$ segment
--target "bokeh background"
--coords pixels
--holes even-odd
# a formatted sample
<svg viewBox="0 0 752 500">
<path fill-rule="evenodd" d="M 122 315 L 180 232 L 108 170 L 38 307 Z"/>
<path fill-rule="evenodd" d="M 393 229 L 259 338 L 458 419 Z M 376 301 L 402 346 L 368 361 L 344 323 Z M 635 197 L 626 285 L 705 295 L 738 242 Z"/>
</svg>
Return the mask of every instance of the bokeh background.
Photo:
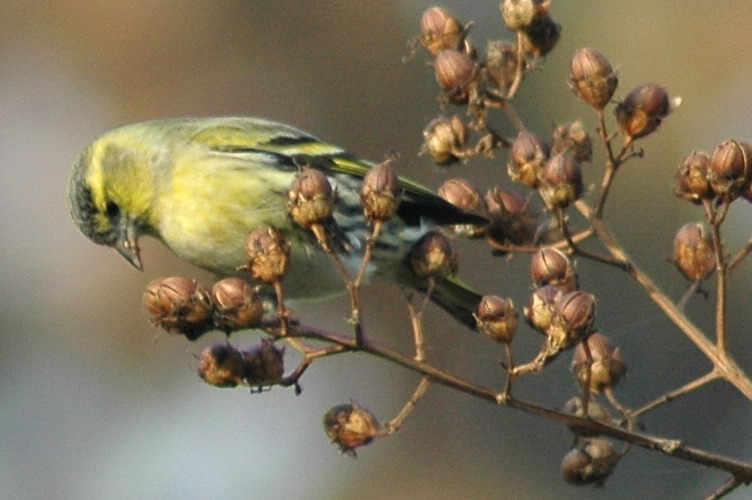
<svg viewBox="0 0 752 500">
<path fill-rule="evenodd" d="M 416 498 L 696 498 L 720 484 L 726 475 L 638 449 L 628 455 L 604 489 L 573 488 L 559 478 L 559 463 L 572 438 L 560 425 L 481 402 L 438 386 L 433 388 L 396 436 L 361 450 L 356 460 L 339 454 L 323 434 L 320 418 L 329 407 L 354 399 L 386 420 L 396 414 L 420 378 L 366 356 L 335 357 L 315 363 L 303 379 L 303 395 L 279 388 L 260 394 L 210 388 L 194 375 L 196 353 L 216 335 L 193 344 L 150 328 L 140 302 L 143 287 L 151 278 L 176 273 L 211 279 L 181 263 L 153 241 L 144 241 L 145 273 L 137 273 L 118 256 L 83 239 L 69 219 L 65 191 L 68 168 L 80 150 L 99 133 L 123 123 L 163 117 L 237 114 L 262 116 L 295 125 L 376 161 L 392 150 L 401 153 L 400 171 L 436 188 L 448 174 L 416 156 L 423 126 L 438 113 L 437 87 L 422 52 L 406 64 L 401 62 L 428 1 L 338 1 L 60 0 L 0 0 L 0 230 L 0 498 L 160 499 L 211 498 Z M 667 260 L 675 229 L 702 214 L 670 195 L 674 167 L 693 148 L 710 151 L 726 137 L 751 140 L 752 46 L 749 42 L 750 11 L 745 1 L 679 2 L 579 0 L 554 2 L 553 14 L 564 30 L 558 47 L 526 82 L 518 98 L 518 109 L 529 128 L 547 136 L 554 123 L 581 118 L 594 130 L 594 114 L 567 91 L 568 59 L 577 47 L 598 47 L 621 72 L 620 97 L 637 84 L 654 80 L 685 101 L 657 134 L 643 141 L 645 160 L 630 162 L 619 176 L 606 217 L 635 259 L 675 298 L 686 286 Z M 618 393 L 626 404 L 636 406 L 705 372 L 709 363 L 657 312 L 639 288 L 612 269 L 580 261 L 581 284 L 599 297 L 598 325 L 622 350 L 630 370 Z M 750 402 L 719 382 L 646 417 L 647 430 L 750 461 Z M 478 383 L 499 388 L 501 351 L 432 310 L 427 324 L 430 360 Z M 526 258 L 492 259 L 481 245 L 460 243 L 462 276 L 483 292 L 503 294 L 524 305 L 530 292 Z M 395 289 L 377 284 L 366 292 L 369 335 L 410 352 L 406 315 Z M 741 364 L 751 371 L 749 263 L 731 280 L 731 344 Z M 550 406 L 561 406 L 574 391 L 567 360 L 562 358 L 540 375 L 518 382 L 517 395 Z M 502 26 L 496 1 L 448 1 L 444 3 L 463 20 L 476 20 L 471 35 L 481 49 L 487 39 L 513 38 Z M 299 306 L 295 309 L 310 323 L 345 331 L 345 302 Z M 450 170 L 485 187 L 506 182 L 503 153 L 496 161 Z M 729 219 L 725 240 L 736 248 L 750 236 L 752 207 L 739 203 Z M 523 328 L 515 345 L 518 359 L 532 358 L 541 338 Z M 694 301 L 692 317 L 704 328 L 712 326 L 712 302 Z M 259 341 L 251 334 L 232 339 L 243 348 Z M 595 184 L 601 161 L 585 177 Z M 500 116 L 495 124 L 507 134 L 513 132 Z M 748 498 L 744 489 L 731 498 Z"/>
</svg>

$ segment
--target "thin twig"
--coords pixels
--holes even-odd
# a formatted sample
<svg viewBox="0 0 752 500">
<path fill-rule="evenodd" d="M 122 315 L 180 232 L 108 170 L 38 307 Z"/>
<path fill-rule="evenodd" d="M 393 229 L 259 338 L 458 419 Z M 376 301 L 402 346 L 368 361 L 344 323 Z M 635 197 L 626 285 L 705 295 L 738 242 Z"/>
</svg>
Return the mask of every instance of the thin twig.
<svg viewBox="0 0 752 500">
<path fill-rule="evenodd" d="M 424 396 L 431 384 L 431 380 L 429 376 L 424 376 L 415 390 L 413 394 L 399 413 L 398 415 L 384 425 L 387 435 L 391 435 L 399 430 L 404 420 L 413 410 L 420 399 Z"/>
<path fill-rule="evenodd" d="M 637 417 L 662 405 L 670 402 L 677 398 L 687 394 L 709 383 L 722 377 L 716 370 L 712 371 L 678 388 L 668 392 L 653 400 L 638 409 L 631 412 L 632 417 Z"/>
</svg>

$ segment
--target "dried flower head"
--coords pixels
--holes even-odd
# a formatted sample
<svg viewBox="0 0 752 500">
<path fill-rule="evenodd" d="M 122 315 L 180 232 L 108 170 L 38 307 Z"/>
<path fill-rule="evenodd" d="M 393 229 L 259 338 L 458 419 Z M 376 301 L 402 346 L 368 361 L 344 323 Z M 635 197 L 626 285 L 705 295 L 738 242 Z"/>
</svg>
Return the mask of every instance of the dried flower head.
<svg viewBox="0 0 752 500">
<path fill-rule="evenodd" d="M 478 306 L 474 315 L 477 323 L 478 330 L 490 338 L 499 342 L 508 343 L 512 342 L 517 329 L 518 321 L 517 322 L 518 315 L 512 301 L 495 295 L 486 295 L 482 299 Z"/>
<path fill-rule="evenodd" d="M 576 51 L 571 61 L 569 85 L 573 92 L 589 105 L 596 109 L 602 110 L 610 101 L 618 85 L 618 76 L 605 56 L 596 50 L 589 48 L 584 48 Z"/>
<path fill-rule="evenodd" d="M 444 166 L 453 164 L 466 155 L 464 148 L 468 138 L 466 126 L 458 116 L 454 115 L 451 119 L 443 117 L 439 117 L 431 121 L 423 132 L 424 142 L 421 149 L 421 154 L 430 156 L 434 162 L 438 165 Z"/>
<path fill-rule="evenodd" d="M 398 177 L 388 160 L 371 168 L 364 177 L 360 196 L 366 218 L 371 224 L 377 221 L 383 222 L 391 218 L 397 210 L 402 192 Z"/>
<path fill-rule="evenodd" d="M 320 171 L 310 167 L 303 167 L 296 175 L 293 180 L 288 193 L 287 209 L 292 219 L 300 226 L 309 229 L 315 224 L 322 224 L 328 222 L 332 217 L 336 195 L 327 177 Z"/>
<path fill-rule="evenodd" d="M 578 289 L 577 276 L 572 262 L 568 256 L 558 249 L 550 247 L 546 247 L 539 250 L 533 254 L 531 261 L 531 276 L 534 284 L 538 287 L 549 285 L 555 286 L 565 293 Z"/>
<path fill-rule="evenodd" d="M 440 280 L 456 272 L 457 266 L 457 256 L 452 250 L 449 240 L 440 232 L 432 231 L 423 236 L 419 241 L 414 244 L 409 254 L 409 265 L 413 272 L 419 277 Z"/>
<path fill-rule="evenodd" d="M 584 188 L 581 169 L 579 164 L 571 154 L 558 153 L 551 156 L 545 165 L 539 178 L 540 182 L 539 192 L 548 207 L 565 208 L 581 197 Z"/>
<path fill-rule="evenodd" d="M 261 322 L 263 315 L 263 305 L 256 290 L 244 280 L 236 277 L 227 277 L 215 283 L 211 291 L 211 297 L 216 309 L 215 322 L 219 328 L 228 332 L 242 328 L 246 328 L 257 325 Z"/>
<path fill-rule="evenodd" d="M 617 122 L 624 136 L 631 139 L 637 139 L 645 136 L 655 131 L 671 111 L 669 97 L 665 88 L 656 84 L 645 84 L 632 90 L 622 102 L 617 105 L 615 112 Z"/>
<path fill-rule="evenodd" d="M 715 248 L 712 236 L 705 226 L 699 222 L 692 222 L 684 225 L 678 230 L 674 239 L 674 249 L 673 258 L 677 267 L 687 279 L 694 282 L 703 279 L 713 272 L 716 266 Z"/>
<path fill-rule="evenodd" d="M 559 288 L 552 286 L 544 286 L 534 291 L 531 295 L 528 307 L 524 308 L 523 313 L 528 324 L 537 330 L 542 333 L 546 333 L 551 326 L 555 311 L 555 304 L 559 301 L 563 294 Z"/>
<path fill-rule="evenodd" d="M 708 176 L 711 187 L 714 193 L 723 199 L 732 200 L 738 197 L 747 189 L 751 175 L 750 162 L 752 154 L 752 150 L 748 144 L 733 140 L 726 140 L 713 151 L 708 167 Z"/>
<path fill-rule="evenodd" d="M 244 363 L 244 378 L 247 384 L 252 387 L 258 387 L 269 386 L 279 382 L 282 378 L 284 374 L 284 348 L 276 346 L 273 339 L 263 339 L 261 344 L 242 352 L 242 356 Z"/>
<path fill-rule="evenodd" d="M 380 428 L 375 416 L 368 410 L 356 404 L 341 404 L 332 408 L 326 413 L 323 419 L 324 429 L 331 442 L 339 446 L 342 452 L 355 455 L 355 449 L 361 446 L 369 444 L 374 438 L 380 436 Z"/>
<path fill-rule="evenodd" d="M 191 340 L 195 340 L 212 327 L 212 307 L 207 292 L 194 280 L 181 277 L 168 277 L 154 280 L 148 284 L 143 297 L 143 301 L 151 317 L 151 323 L 171 333 L 181 333 Z"/>
<path fill-rule="evenodd" d="M 199 366 L 197 371 L 199 376 L 208 384 L 222 388 L 232 388 L 237 386 L 243 382 L 244 376 L 244 365 L 243 358 L 240 352 L 232 346 L 224 342 L 222 343 L 216 343 L 206 347 L 199 356 Z"/>
<path fill-rule="evenodd" d="M 705 199 L 712 199 L 715 195 L 709 181 L 709 168 L 710 158 L 706 153 L 698 151 L 694 151 L 685 156 L 677 168 L 675 176 L 676 184 L 674 191 L 677 197 L 695 203 L 699 203 Z"/>
<path fill-rule="evenodd" d="M 601 438 L 583 438 L 564 458 L 561 464 L 561 472 L 564 479 L 571 484 L 578 485 L 593 484 L 602 486 L 607 477 L 612 474 L 620 458 L 618 453 L 608 440 Z"/>
<path fill-rule="evenodd" d="M 290 248 L 280 232 L 274 228 L 267 226 L 262 226 L 251 232 L 246 247 L 246 256 L 249 261 L 247 268 L 255 279 L 267 284 L 272 284 L 281 280 L 287 269 L 289 261 Z"/>
<path fill-rule="evenodd" d="M 538 187 L 539 177 L 550 155 L 550 146 L 540 137 L 528 131 L 521 131 L 511 143 L 509 155 L 508 172 L 511 179 L 533 188 Z"/>
<path fill-rule="evenodd" d="M 622 360 L 618 348 L 615 349 L 607 338 L 598 332 L 594 332 L 585 340 L 576 346 L 570 368 L 581 386 L 585 387 L 589 378 L 589 390 L 595 392 L 601 392 L 616 386 L 626 371 L 626 366 Z M 585 349 L 586 344 L 590 352 L 590 358 Z"/>
<path fill-rule="evenodd" d="M 420 26 L 420 42 L 432 56 L 436 56 L 442 51 L 448 49 L 460 49 L 463 44 L 465 37 L 465 29 L 458 19 L 450 12 L 445 8 L 434 6 L 425 10 L 422 16 Z"/>
<path fill-rule="evenodd" d="M 592 141 L 590 136 L 580 120 L 567 124 L 557 125 L 553 132 L 552 144 L 551 149 L 553 153 L 566 153 L 572 155 L 579 163 L 589 163 L 592 159 Z"/>
</svg>

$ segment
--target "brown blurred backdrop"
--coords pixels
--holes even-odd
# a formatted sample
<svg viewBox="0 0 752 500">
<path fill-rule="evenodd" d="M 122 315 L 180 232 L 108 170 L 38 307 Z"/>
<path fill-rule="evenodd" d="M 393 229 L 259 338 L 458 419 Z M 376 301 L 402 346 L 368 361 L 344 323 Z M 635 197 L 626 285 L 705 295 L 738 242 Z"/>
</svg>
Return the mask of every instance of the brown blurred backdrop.
<svg viewBox="0 0 752 500">
<path fill-rule="evenodd" d="M 0 294 L 0 498 L 159 498 L 416 498 L 675 498 L 700 496 L 722 482 L 724 475 L 635 449 L 623 462 L 605 490 L 576 489 L 560 481 L 558 467 L 572 437 L 560 426 L 434 387 L 397 436 L 362 450 L 356 461 L 339 455 L 323 434 L 319 419 L 330 406 L 355 399 L 386 421 L 399 411 L 419 377 L 363 356 L 338 357 L 316 363 L 304 378 L 301 397 L 279 387 L 261 395 L 210 388 L 193 375 L 194 353 L 217 335 L 193 345 L 150 328 L 139 301 L 144 284 L 154 277 L 175 273 L 210 278 L 179 262 L 154 242 L 144 244 L 146 273 L 138 274 L 117 256 L 84 240 L 69 219 L 64 190 L 68 169 L 78 152 L 99 133 L 123 123 L 161 117 L 235 114 L 260 116 L 290 123 L 376 161 L 392 150 L 401 153 L 400 170 L 435 189 L 446 175 L 416 155 L 423 126 L 438 113 L 437 88 L 422 52 L 405 65 L 401 61 L 427 2 L 194 0 L 129 1 L 60 0 L 56 2 L 0 0 L 0 151 L 3 194 L 0 198 Z M 559 1 L 552 12 L 564 31 L 559 45 L 521 90 L 517 108 L 530 129 L 547 136 L 554 123 L 582 118 L 593 131 L 594 117 L 566 88 L 569 55 L 580 46 L 597 47 L 621 70 L 620 97 L 637 84 L 655 80 L 685 102 L 656 135 L 644 140 L 645 160 L 631 162 L 619 176 L 607 218 L 636 260 L 674 297 L 686 286 L 667 261 L 675 228 L 702 215 L 670 195 L 674 166 L 691 149 L 711 150 L 726 137 L 751 140 L 749 12 L 747 2 Z M 630 371 L 618 392 L 626 404 L 637 405 L 706 371 L 710 367 L 647 300 L 641 290 L 613 270 L 580 261 L 581 284 L 599 297 L 598 326 L 621 347 Z M 750 404 L 725 385 L 717 383 L 646 418 L 647 430 L 750 460 Z M 501 351 L 434 313 L 428 321 L 429 357 L 480 384 L 499 387 Z M 492 260 L 480 245 L 461 244 L 461 273 L 481 291 L 506 295 L 523 305 L 530 291 L 525 258 Z M 377 285 L 367 291 L 369 334 L 409 350 L 409 334 L 395 289 Z M 750 307 L 740 307 L 749 297 L 750 269 L 748 264 L 731 282 L 731 343 L 742 364 L 751 370 Z M 574 390 L 565 356 L 539 376 L 518 383 L 518 395 L 551 406 L 561 405 Z M 477 21 L 471 35 L 481 49 L 488 38 L 507 38 L 495 1 L 446 1 L 460 19 Z M 344 330 L 344 301 L 299 307 L 311 323 Z M 450 172 L 479 182 L 505 182 L 504 154 L 495 161 Z M 729 219 L 726 242 L 737 246 L 750 236 L 752 207 L 738 206 Z M 532 356 L 541 338 L 523 328 L 515 347 L 520 360 Z M 703 327 L 712 326 L 711 303 L 697 300 L 692 317 Z M 252 334 L 232 339 L 244 347 L 257 341 Z M 595 184 L 600 162 L 584 175 Z M 499 116 L 497 125 L 509 135 L 513 132 Z"/>
</svg>

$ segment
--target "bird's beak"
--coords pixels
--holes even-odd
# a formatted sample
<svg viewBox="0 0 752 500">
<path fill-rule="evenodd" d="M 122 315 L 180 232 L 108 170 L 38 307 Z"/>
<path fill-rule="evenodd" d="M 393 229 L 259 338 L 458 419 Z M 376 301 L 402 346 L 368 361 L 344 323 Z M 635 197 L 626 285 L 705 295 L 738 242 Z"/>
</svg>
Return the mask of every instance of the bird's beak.
<svg viewBox="0 0 752 500">
<path fill-rule="evenodd" d="M 132 265 L 140 271 L 143 271 L 143 267 L 140 255 L 140 249 L 138 245 L 138 237 L 135 224 L 131 221 L 127 221 L 118 241 L 114 247 L 114 249 Z"/>
</svg>

